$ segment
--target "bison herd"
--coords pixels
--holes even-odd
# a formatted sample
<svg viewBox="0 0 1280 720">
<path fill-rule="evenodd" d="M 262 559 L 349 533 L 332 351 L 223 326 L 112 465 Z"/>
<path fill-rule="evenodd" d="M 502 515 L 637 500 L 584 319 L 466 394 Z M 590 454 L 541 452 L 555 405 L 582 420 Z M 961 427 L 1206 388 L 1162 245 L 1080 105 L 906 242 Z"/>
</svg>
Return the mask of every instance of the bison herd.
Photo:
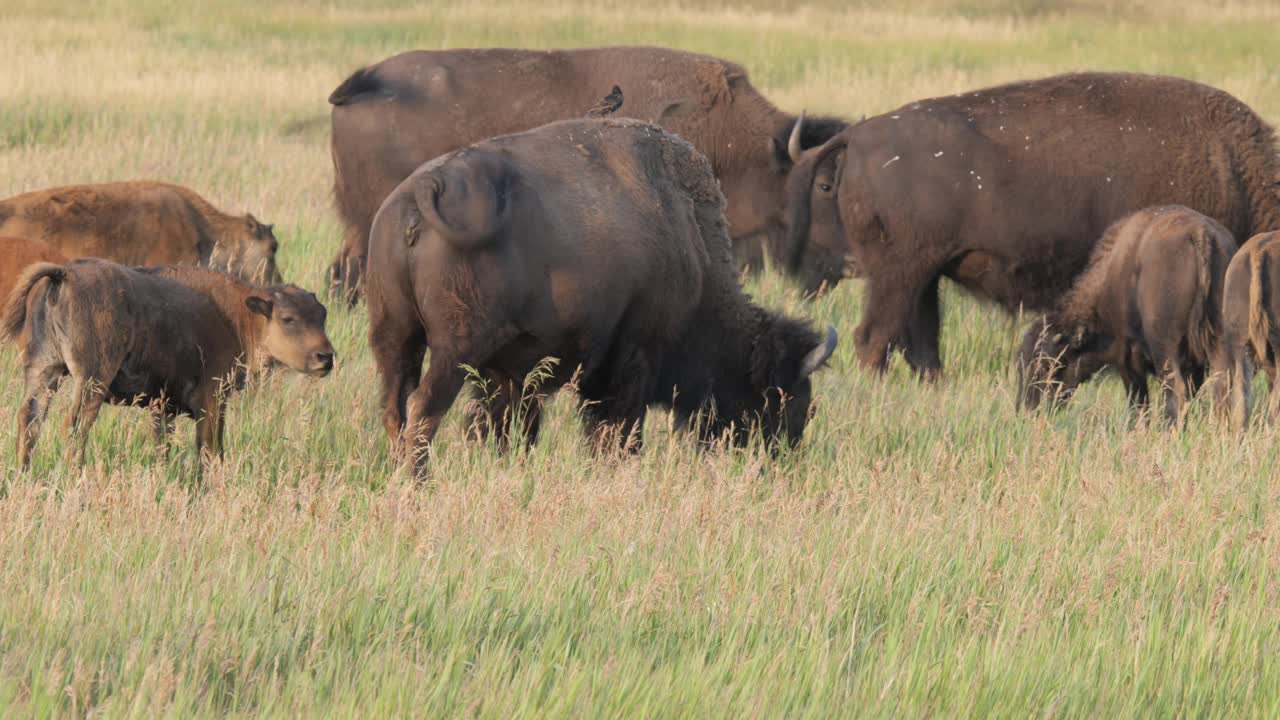
<svg viewBox="0 0 1280 720">
<path fill-rule="evenodd" d="M 1124 73 L 1075 73 L 914 102 L 859 122 L 784 114 L 755 89 L 740 65 L 711 57 L 649 46 L 545 51 L 493 49 L 406 52 L 355 72 L 331 93 L 335 202 L 347 230 L 328 282 L 343 303 L 368 302 L 369 342 L 382 385 L 384 426 L 394 451 L 425 474 L 432 438 L 470 376 L 483 381 L 488 401 L 471 408 L 472 427 L 502 442 L 536 439 L 543 395 L 572 383 L 593 448 L 638 449 L 647 408 L 666 407 L 699 441 L 795 445 L 810 418 L 811 378 L 837 348 L 838 334 L 758 305 L 741 290 L 741 272 L 769 263 L 789 274 L 812 297 L 852 276 L 864 280 L 864 316 L 851 335 L 858 364 L 879 371 L 897 351 L 923 379 L 942 377 L 940 281 L 944 277 L 1009 311 L 1040 311 L 1016 356 L 1020 407 L 1057 406 L 1104 367 L 1118 372 L 1136 411 L 1146 407 L 1150 375 L 1164 388 L 1166 416 L 1176 424 L 1202 384 L 1244 429 L 1255 365 L 1274 382 L 1280 338 L 1280 165 L 1272 128 L 1231 94 L 1184 79 Z M 227 215 L 188 189 L 149 181 L 40 190 L 0 202 L 0 331 L 20 347 L 26 376 L 18 430 L 19 460 L 28 464 L 52 395 L 66 376 L 73 380 L 68 451 L 78 458 L 102 401 L 149 407 L 161 449 L 176 414 L 196 418 L 198 451 L 221 454 L 226 395 L 272 365 L 322 377 L 335 367 L 324 308 L 312 293 L 281 282 L 273 230 L 250 215 Z M 543 367 L 539 398 L 521 397 L 524 378 Z M 1280 415 L 1280 392 L 1272 392 L 1270 415 Z"/>
</svg>

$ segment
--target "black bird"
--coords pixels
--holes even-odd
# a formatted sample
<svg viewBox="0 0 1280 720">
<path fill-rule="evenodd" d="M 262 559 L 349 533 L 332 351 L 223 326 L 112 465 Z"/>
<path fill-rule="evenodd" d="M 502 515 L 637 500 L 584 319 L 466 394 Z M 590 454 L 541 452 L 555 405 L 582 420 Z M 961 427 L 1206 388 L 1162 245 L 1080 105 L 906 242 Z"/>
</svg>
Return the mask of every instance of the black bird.
<svg viewBox="0 0 1280 720">
<path fill-rule="evenodd" d="M 614 85 L 610 93 L 603 98 L 598 104 L 587 112 L 587 117 L 598 118 L 609 115 L 617 111 L 623 105 L 623 94 L 620 86 Z"/>
</svg>

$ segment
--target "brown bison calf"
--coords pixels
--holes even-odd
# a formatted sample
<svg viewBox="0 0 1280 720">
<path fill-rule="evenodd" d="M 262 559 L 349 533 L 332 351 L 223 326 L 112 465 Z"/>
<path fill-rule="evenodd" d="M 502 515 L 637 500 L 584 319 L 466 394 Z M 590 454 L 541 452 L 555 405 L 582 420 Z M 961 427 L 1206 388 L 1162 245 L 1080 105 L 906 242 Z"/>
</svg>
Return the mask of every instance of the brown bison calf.
<svg viewBox="0 0 1280 720">
<path fill-rule="evenodd" d="M 11 235 L 40 241 L 69 257 L 98 257 L 127 265 L 152 266 L 172 264 L 205 266 L 228 272 L 247 281 L 257 283 L 280 283 L 276 262 L 277 242 L 271 225 L 262 224 L 252 215 L 236 216 L 223 213 L 188 188 L 156 182 L 136 181 L 52 188 L 26 193 L 0 201 L 0 235 Z"/>
<path fill-rule="evenodd" d="M 47 262 L 57 264 L 65 263 L 68 259 L 57 251 L 41 243 L 13 237 L 0 237 L 0 301 L 8 297 L 21 274 L 27 267 L 38 262 Z M 25 342 L 21 333 L 18 338 L 19 347 Z"/>
<path fill-rule="evenodd" d="M 1276 328 L 1280 319 L 1280 232 L 1269 232 L 1254 236 L 1242 246 L 1229 265 L 1226 276 L 1223 310 L 1224 338 L 1229 359 L 1232 422 L 1237 431 L 1242 431 L 1247 427 L 1250 411 L 1250 388 L 1255 367 L 1260 365 L 1269 380 L 1269 415 L 1273 420 L 1280 419 L 1280 394 L 1276 388 L 1277 357 L 1280 352 L 1280 331 Z"/>
<path fill-rule="evenodd" d="M 1231 234 L 1219 223 L 1184 206 L 1147 207 L 1111 225 L 1098 243 L 1086 269 L 1055 309 L 1029 329 L 1019 352 L 1019 396 L 1024 407 L 1034 409 L 1046 398 L 1055 403 L 1064 402 L 1080 384 L 1108 365 L 1120 373 L 1132 408 L 1144 409 L 1148 402 L 1147 376 L 1157 374 L 1165 389 L 1165 415 L 1173 423 L 1209 368 L 1226 368 L 1219 324 L 1226 268 L 1237 246 Z"/>
<path fill-rule="evenodd" d="M 559 121 L 524 133 L 496 138 L 434 159 L 406 178 L 386 200 L 374 221 L 369 260 L 370 341 L 383 383 L 386 431 L 394 442 L 404 431 L 422 474 L 429 444 L 465 381 L 464 365 L 475 368 L 505 394 L 496 407 L 509 408 L 522 380 L 544 357 L 561 361 L 540 390 L 549 392 L 564 385 L 576 371 L 589 432 L 597 442 L 613 436 L 634 449 L 648 405 L 672 407 L 682 427 L 700 410 L 714 410 L 701 430 L 707 438 L 729 432 L 734 442 L 744 442 L 754 427 L 770 442 L 778 435 L 796 443 L 809 420 L 810 375 L 828 359 L 837 342 L 833 327 L 824 337 L 805 324 L 755 306 L 741 290 L 723 212 L 723 199 L 708 161 L 684 140 L 638 120 Z M 535 401 L 523 418 L 529 440 L 536 433 L 539 409 Z M 432 352 L 426 378 L 419 378 L 427 346 Z"/>
<path fill-rule="evenodd" d="M 43 263 L 28 268 L 7 300 L 0 322 L 0 332 L 9 339 L 24 331 L 29 338 L 23 353 L 25 392 L 19 414 L 19 457 L 26 468 L 54 392 L 67 374 L 74 382 L 74 400 L 66 425 L 73 440 L 74 460 L 82 460 L 86 438 L 103 402 L 150 405 L 154 414 L 157 441 L 164 442 L 170 419 L 180 413 L 197 418 L 196 448 L 221 456 L 226 394 L 243 385 L 248 372 L 279 362 L 302 373 L 324 377 L 332 369 L 334 354 L 324 329 L 326 311 L 313 294 L 290 285 L 256 289 L 221 273 L 192 267 L 133 269 L 97 259 L 82 259 L 60 266 Z"/>
</svg>

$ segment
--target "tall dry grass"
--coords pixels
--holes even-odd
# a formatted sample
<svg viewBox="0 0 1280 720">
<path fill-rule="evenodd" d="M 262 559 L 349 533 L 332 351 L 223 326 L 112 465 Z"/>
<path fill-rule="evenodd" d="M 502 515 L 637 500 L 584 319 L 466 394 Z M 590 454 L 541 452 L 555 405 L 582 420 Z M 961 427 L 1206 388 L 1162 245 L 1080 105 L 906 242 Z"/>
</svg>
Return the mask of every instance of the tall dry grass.
<svg viewBox="0 0 1280 720">
<path fill-rule="evenodd" d="M 771 460 L 759 450 L 698 453 L 655 414 L 642 457 L 593 461 L 564 398 L 556 403 L 536 449 L 512 456 L 466 442 L 455 417 L 441 434 L 434 481 L 419 488 L 386 461 L 364 312 L 334 307 L 329 320 L 341 370 L 327 381 L 281 376 L 233 401 L 226 461 L 193 485 L 192 426 L 181 422 L 171 465 L 152 459 L 143 412 L 104 410 L 84 470 L 63 466 L 60 433 L 50 428 L 30 475 L 13 470 L 12 431 L 22 378 L 12 349 L 0 353 L 0 716 L 167 715 L 794 716 L 1277 716 L 1280 596 L 1276 430 L 1260 425 L 1239 441 L 1200 411 L 1179 434 L 1129 423 L 1115 382 L 1092 386 L 1056 417 L 1015 415 L 1009 362 L 1019 323 L 948 290 L 944 339 L 947 379 L 936 387 L 920 386 L 897 364 L 883 380 L 859 373 L 846 344 L 817 382 L 818 412 L 802 449 Z M 409 47 L 662 43 L 741 60 L 780 107 L 850 115 L 880 112 L 916 98 L 1068 69 L 1126 69 L 1183 74 L 1229 89 L 1273 121 L 1280 120 L 1280 56 L 1274 41 L 1280 10 L 1271 2 L 930 0 L 914 3 L 683 2 L 676 5 L 382 2 L 361 7 L 326 2 L 190 4 L 159 0 L 84 3 L 8 0 L 0 20 L 6 64 L 0 76 L 0 195 L 65 183 L 149 176 L 191 185 L 230 211 L 251 210 L 278 228 L 286 277 L 316 289 L 341 233 L 330 205 L 325 95 L 353 68 Z M 750 282 L 761 301 L 852 333 L 862 303 L 854 285 L 807 305 L 784 279 L 769 273 Z"/>
</svg>

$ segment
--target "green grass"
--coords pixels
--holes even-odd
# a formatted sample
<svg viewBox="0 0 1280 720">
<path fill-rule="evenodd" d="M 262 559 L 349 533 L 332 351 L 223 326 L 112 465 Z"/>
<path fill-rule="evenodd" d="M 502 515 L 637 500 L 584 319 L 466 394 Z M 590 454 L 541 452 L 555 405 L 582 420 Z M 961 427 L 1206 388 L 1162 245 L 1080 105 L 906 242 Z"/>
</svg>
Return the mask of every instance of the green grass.
<svg viewBox="0 0 1280 720">
<path fill-rule="evenodd" d="M 64 465 L 60 400 L 29 475 L 16 472 L 12 436 L 22 377 L 14 351 L 0 347 L 0 716 L 354 715 L 358 716 L 945 717 L 1277 716 L 1280 712 L 1280 445 L 1265 425 L 1238 439 L 1201 411 L 1177 434 L 1128 422 L 1117 382 L 1097 382 L 1057 416 L 1016 415 L 1010 361 L 1020 324 L 947 288 L 943 383 L 920 386 L 899 362 L 882 379 L 859 372 L 849 345 L 862 303 L 853 283 L 809 305 L 776 273 L 749 281 L 761 302 L 838 327 L 845 341 L 817 382 L 818 413 L 801 450 L 771 459 L 759 449 L 698 453 L 659 412 L 650 417 L 646 451 L 635 459 L 591 459 L 567 397 L 555 402 L 537 448 L 510 456 L 466 441 L 456 412 L 440 435 L 432 482 L 419 488 L 387 459 L 363 308 L 331 307 L 329 331 L 339 354 L 339 373 L 323 382 L 281 375 L 233 400 L 226 460 L 195 486 L 192 424 L 181 420 L 169 466 L 153 459 L 144 412 L 104 409 L 83 471 Z M 780 107 L 857 116 L 932 95 L 1075 68 L 1179 73 L 1229 89 L 1272 121 L 1280 121 L 1280 8 L 1265 2 L 958 0 L 831 2 L 684 2 L 672 7 L 557 3 L 221 3 L 9 1 L 0 22 L 8 51 L 0 83 L 0 196 L 57 184 L 148 177 L 188 184 L 231 212 L 249 210 L 278 228 L 285 277 L 316 290 L 342 233 L 331 207 L 326 94 L 354 68 L 410 47 L 658 43 L 717 53 L 741 61 Z"/>
</svg>

